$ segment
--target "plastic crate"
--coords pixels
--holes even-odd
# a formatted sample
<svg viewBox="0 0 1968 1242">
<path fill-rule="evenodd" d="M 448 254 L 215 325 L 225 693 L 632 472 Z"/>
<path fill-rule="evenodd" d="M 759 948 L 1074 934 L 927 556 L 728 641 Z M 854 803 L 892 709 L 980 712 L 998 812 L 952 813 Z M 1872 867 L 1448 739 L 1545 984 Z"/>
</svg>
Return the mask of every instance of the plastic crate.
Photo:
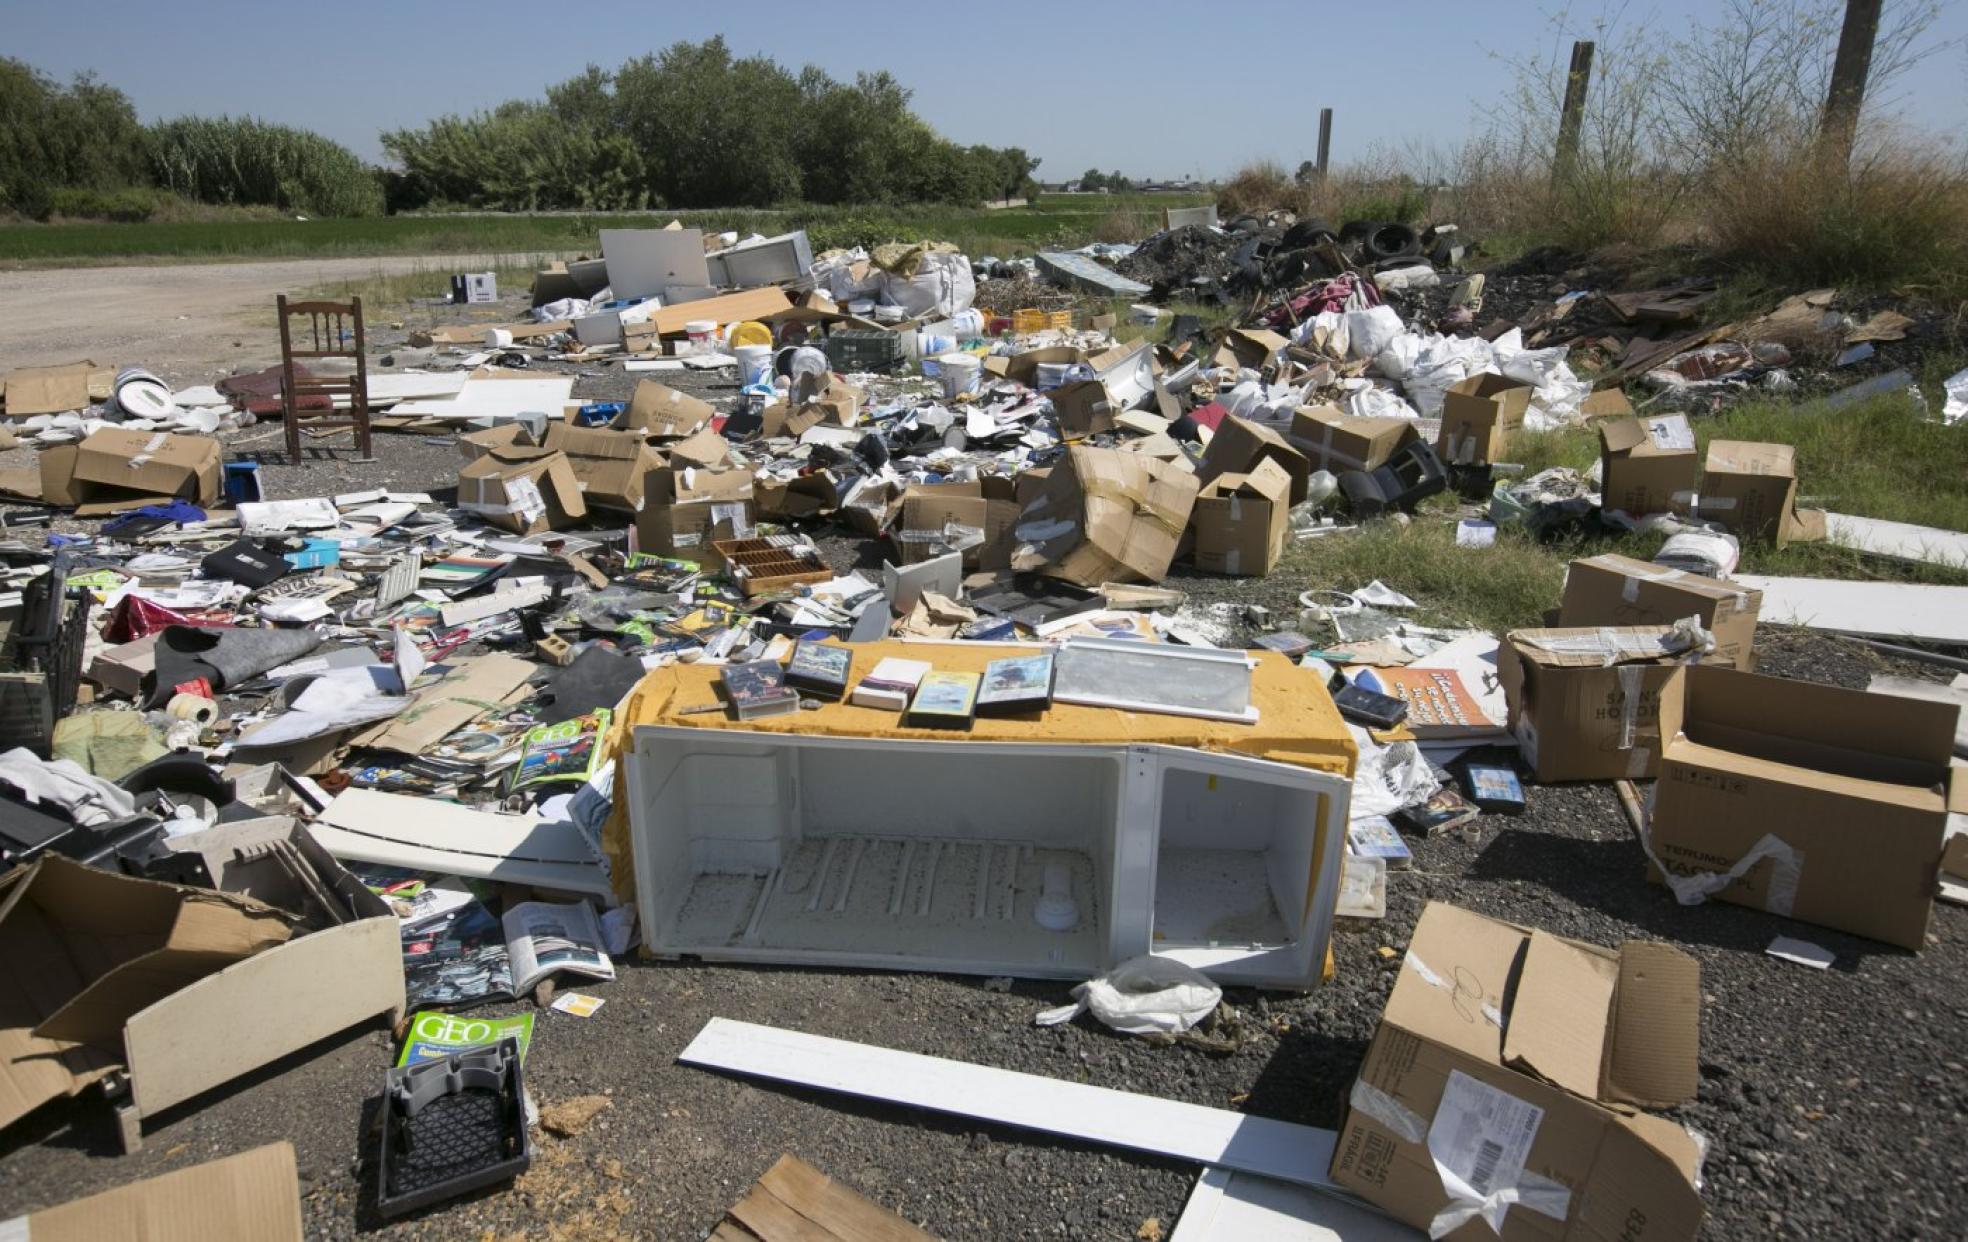
<svg viewBox="0 0 1968 1242">
<path fill-rule="evenodd" d="M 63 589 L 67 571 L 66 558 L 61 556 L 45 575 L 35 578 L 24 588 L 21 612 L 0 658 L 0 750 L 23 745 L 44 758 L 49 754 L 54 723 L 74 711 L 80 683 L 88 614 L 93 598 L 85 589 Z"/>
<path fill-rule="evenodd" d="M 831 369 L 843 373 L 868 372 L 886 373 L 895 369 L 903 360 L 904 354 L 900 336 L 894 332 L 873 330 L 843 330 L 828 334 L 822 345 Z"/>
<path fill-rule="evenodd" d="M 1073 313 L 1069 310 L 1048 311 L 1035 308 L 1025 308 L 1014 311 L 1012 319 L 1014 332 L 1021 334 L 1036 332 L 1050 329 L 1069 330 L 1073 327 Z"/>
</svg>

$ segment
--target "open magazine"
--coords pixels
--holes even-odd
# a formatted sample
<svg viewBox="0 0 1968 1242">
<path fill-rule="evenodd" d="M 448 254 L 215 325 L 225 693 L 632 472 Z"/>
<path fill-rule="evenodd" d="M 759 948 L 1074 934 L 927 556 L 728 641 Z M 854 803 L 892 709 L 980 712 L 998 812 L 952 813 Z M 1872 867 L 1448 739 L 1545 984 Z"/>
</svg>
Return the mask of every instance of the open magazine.
<svg viewBox="0 0 1968 1242">
<path fill-rule="evenodd" d="M 615 970 L 606 950 L 602 931 L 592 906 L 585 902 L 565 903 L 525 902 L 507 909 L 503 921 L 514 993 L 519 996 L 531 991 L 539 981 L 562 971 L 597 980 L 614 980 Z"/>
</svg>

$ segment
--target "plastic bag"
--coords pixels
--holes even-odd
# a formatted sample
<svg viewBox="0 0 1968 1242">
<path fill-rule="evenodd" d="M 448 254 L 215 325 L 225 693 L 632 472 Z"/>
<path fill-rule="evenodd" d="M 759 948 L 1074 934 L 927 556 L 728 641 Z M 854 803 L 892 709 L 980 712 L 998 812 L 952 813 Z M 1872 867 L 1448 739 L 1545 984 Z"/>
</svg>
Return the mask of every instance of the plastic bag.
<svg viewBox="0 0 1968 1242">
<path fill-rule="evenodd" d="M 1035 1024 L 1056 1026 L 1089 1011 L 1108 1027 L 1133 1034 L 1176 1033 L 1189 1030 L 1211 1014 L 1221 1000 L 1221 989 L 1195 968 L 1167 958 L 1145 955 L 1125 961 L 1106 973 L 1074 988 L 1075 1003 L 1036 1014 Z"/>
<path fill-rule="evenodd" d="M 881 299 L 884 303 L 899 306 L 911 318 L 933 313 L 947 318 L 971 307 L 975 296 L 975 280 L 969 260 L 961 254 L 934 251 L 921 254 L 914 276 L 904 277 L 886 272 L 881 273 Z"/>
<path fill-rule="evenodd" d="M 1349 354 L 1356 359 L 1374 358 L 1404 331 L 1404 326 L 1397 312 L 1382 304 L 1366 310 L 1346 312 Z"/>
</svg>

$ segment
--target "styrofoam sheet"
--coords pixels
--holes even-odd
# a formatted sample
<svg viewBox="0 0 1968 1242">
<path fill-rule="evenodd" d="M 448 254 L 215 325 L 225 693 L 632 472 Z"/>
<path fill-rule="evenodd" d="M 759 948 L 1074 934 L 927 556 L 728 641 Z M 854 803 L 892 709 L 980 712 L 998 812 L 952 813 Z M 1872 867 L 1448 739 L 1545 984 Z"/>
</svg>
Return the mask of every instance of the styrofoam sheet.
<svg viewBox="0 0 1968 1242">
<path fill-rule="evenodd" d="M 476 811 L 455 803 L 361 789 L 347 789 L 330 802 L 310 829 L 318 842 L 336 857 L 481 878 L 532 884 L 611 899 L 608 878 L 576 828 L 570 823 L 542 821 L 534 814 L 508 815 Z"/>
<path fill-rule="evenodd" d="M 1738 575 L 1730 581 L 1762 593 L 1760 620 L 1769 624 L 1794 625 L 1820 630 L 1885 638 L 1920 638 L 1934 641 L 1968 643 L 1968 587 Z"/>
<path fill-rule="evenodd" d="M 1366 1207 L 1338 1197 L 1282 1181 L 1211 1166 L 1198 1178 L 1169 1242 L 1369 1242 L 1419 1242 L 1423 1233 Z"/>
<path fill-rule="evenodd" d="M 1953 567 L 1968 567 L 1968 533 L 1884 520 L 1834 513 L 1826 513 L 1826 538 L 1835 545 L 1897 560 Z"/>
<path fill-rule="evenodd" d="M 389 411 L 393 415 L 454 419 L 510 417 L 532 412 L 558 416 L 571 397 L 573 376 L 517 379 L 469 379 L 460 389 L 456 397 L 450 400 L 417 400 L 398 403 Z"/>
<path fill-rule="evenodd" d="M 721 1018 L 712 1018 L 678 1057 L 684 1063 L 823 1089 L 1248 1172 L 1316 1188 L 1336 1189 L 1327 1177 L 1337 1132 L 1177 1101 Z"/>
</svg>

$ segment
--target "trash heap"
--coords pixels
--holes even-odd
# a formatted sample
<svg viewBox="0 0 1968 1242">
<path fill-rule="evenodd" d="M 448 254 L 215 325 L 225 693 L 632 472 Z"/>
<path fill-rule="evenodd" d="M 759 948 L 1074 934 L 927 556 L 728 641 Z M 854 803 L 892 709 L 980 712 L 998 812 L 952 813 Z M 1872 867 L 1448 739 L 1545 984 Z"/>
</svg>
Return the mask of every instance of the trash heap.
<svg viewBox="0 0 1968 1242">
<path fill-rule="evenodd" d="M 626 955 L 1076 980 L 1075 1004 L 1036 1015 L 1162 1038 L 1217 1039 L 1233 1021 L 1222 987 L 1315 988 L 1334 936 L 1382 917 L 1417 836 L 1479 833 L 1551 781 L 1616 781 L 1651 865 L 1676 902 L 1729 901 L 1919 949 L 1935 872 L 1968 874 L 1957 835 L 1944 861 L 1953 706 L 1756 677 L 1753 633 L 1766 590 L 1731 578 L 1741 543 L 1826 537 L 1783 446 L 1716 441 L 1700 463 L 1685 415 L 1636 417 L 1617 387 L 1593 391 L 1556 345 L 1414 327 L 1388 300 L 1461 257 L 1454 231 L 1240 223 L 1176 227 L 1119 258 L 1151 296 L 1251 299 L 1255 310 L 1221 330 L 1148 306 L 1153 342 L 1112 314 L 974 303 L 979 278 L 1014 293 L 1035 275 L 1085 289 L 1113 276 L 1092 253 L 981 265 L 932 240 L 814 256 L 803 233 L 739 241 L 684 229 L 603 231 L 602 255 L 539 272 L 530 320 L 429 330 L 371 374 L 378 430 L 448 440 L 456 472 L 421 489 L 273 497 L 222 437 L 278 410 L 278 369 L 177 393 L 143 370 L 10 376 L 6 399 L 42 455 L 0 477 L 0 493 L 102 523 L 2 549 L 18 609 L 7 652 L 8 742 L 0 761 L 0 954 L 80 961 L 102 909 L 134 912 L 99 968 L 57 969 L 10 1030 L 8 1125 L 44 1102 L 103 1084 L 133 1148 L 148 1116 L 352 1025 L 387 1014 L 403 1044 L 380 1084 L 376 1208 L 391 1216 L 513 1178 L 532 1158 L 524 1065 L 537 1015 L 478 1018 L 474 1006 L 526 998 L 576 1020 L 597 1012 Z M 1667 945 L 1588 946 L 1434 904 L 1421 920 L 1339 1133 L 1281 1124 L 1263 1143 L 1213 1143 L 1237 1115 L 1198 1107 L 1134 1145 L 1288 1183 L 1303 1220 L 1356 1209 L 1308 1193 L 1337 1188 L 1436 1235 L 1479 1217 L 1508 1238 L 1650 1213 L 1664 1239 L 1699 1229 L 1698 1138 L 1642 1111 L 1684 1103 L 1695 1090 L 1699 967 Z M 1417 625 L 1417 601 L 1381 582 L 1306 591 L 1246 649 L 1166 582 L 1175 567 L 1240 578 L 1273 574 L 1295 539 L 1335 538 L 1451 489 L 1474 501 L 1456 542 L 1481 547 L 1503 526 L 1609 521 L 1674 533 L 1654 562 L 1602 555 L 1574 561 L 1552 626 L 1497 635 Z M 943 1061 L 903 1074 L 887 1052 L 717 1020 L 683 1060 L 806 1083 L 821 1057 L 861 1067 L 838 1088 L 1096 1140 L 1120 1093 Z M 1592 420 L 1603 444 L 1596 476 L 1510 467 L 1518 434 Z M 245 1051 L 213 1019 L 305 985 L 317 997 Z M 1702 384 L 1775 359 L 1702 345 L 1705 371 L 1675 351 L 1664 369 Z M 639 376 L 626 401 L 576 398 L 586 367 Z M 889 788 L 922 772 L 941 811 Z M 1020 1103 L 1069 1089 L 1091 1095 L 1065 1111 Z M 1854 800 L 1894 835 L 1851 831 Z M 988 830 L 949 809 L 991 805 Z M 1649 817 L 1630 782 L 1658 779 Z M 1472 1012 L 1502 1036 L 1470 1044 Z M 1474 314 L 1481 278 L 1452 294 Z"/>
</svg>

